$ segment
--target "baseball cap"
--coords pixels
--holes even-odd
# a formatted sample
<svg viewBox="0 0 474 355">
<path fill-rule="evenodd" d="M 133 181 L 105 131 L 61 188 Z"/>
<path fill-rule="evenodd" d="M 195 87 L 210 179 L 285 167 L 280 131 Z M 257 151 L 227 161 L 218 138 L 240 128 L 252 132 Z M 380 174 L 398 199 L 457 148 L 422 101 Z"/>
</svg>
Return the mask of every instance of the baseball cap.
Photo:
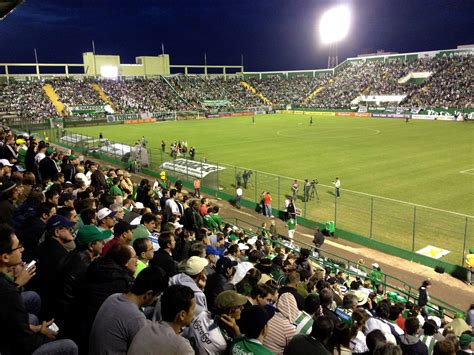
<svg viewBox="0 0 474 355">
<path fill-rule="evenodd" d="M 60 206 L 64 205 L 64 202 L 68 200 L 73 200 L 77 199 L 72 194 L 68 193 L 62 193 L 58 201 Z"/>
<path fill-rule="evenodd" d="M 17 138 L 19 139 L 16 139 L 16 144 L 20 145 L 21 144 L 26 144 L 26 143 L 25 139 L 21 138 Z"/>
<path fill-rule="evenodd" d="M 0 195 L 11 190 L 17 186 L 13 181 L 9 180 L 4 183 L 0 182 Z"/>
<path fill-rule="evenodd" d="M 99 241 L 108 239 L 113 233 L 109 230 L 100 231 L 95 225 L 87 225 L 78 230 L 76 238 L 76 243 L 81 244 L 87 244 L 95 241 Z"/>
<path fill-rule="evenodd" d="M 12 164 L 6 159 L 0 159 L 0 164 L 2 164 L 4 166 L 13 166 L 13 164 Z"/>
<path fill-rule="evenodd" d="M 121 220 L 114 225 L 114 236 L 119 236 L 123 234 L 124 232 L 135 229 L 138 227 L 136 225 L 132 225 L 129 223 L 125 221 Z"/>
<path fill-rule="evenodd" d="M 253 305 L 243 309 L 241 315 L 239 323 L 240 329 L 242 333 L 249 337 L 252 335 L 259 335 L 263 329 L 270 319 L 274 316 L 275 312 L 274 308 L 270 306 Z"/>
<path fill-rule="evenodd" d="M 72 187 L 76 186 L 70 181 L 66 181 L 64 184 L 64 188 Z"/>
<path fill-rule="evenodd" d="M 249 248 L 249 246 L 244 243 L 238 243 L 239 249 L 242 250 L 248 250 Z"/>
<path fill-rule="evenodd" d="M 141 209 L 145 208 L 144 207 L 143 203 L 139 202 L 135 202 L 133 209 L 137 210 Z"/>
<path fill-rule="evenodd" d="M 116 214 L 113 211 L 107 208 L 103 208 L 99 210 L 97 214 L 97 219 L 100 220 L 101 220 L 107 217 L 112 217 Z"/>
<path fill-rule="evenodd" d="M 220 273 L 221 272 L 226 269 L 233 267 L 234 267 L 238 264 L 237 261 L 234 261 L 227 257 L 220 257 L 216 264 L 216 272 Z"/>
<path fill-rule="evenodd" d="M 185 226 L 181 224 L 177 221 L 173 223 L 173 226 L 176 228 L 174 229 L 182 228 Z"/>
<path fill-rule="evenodd" d="M 234 234 L 230 234 L 232 235 L 229 235 L 228 240 L 231 241 L 236 241 L 240 239 Z"/>
<path fill-rule="evenodd" d="M 470 344 L 474 342 L 474 337 L 467 333 L 462 333 L 459 339 L 459 342 L 461 347 L 466 347 L 470 345 Z"/>
<path fill-rule="evenodd" d="M 236 307 L 245 305 L 248 301 L 246 296 L 240 294 L 233 290 L 227 290 L 220 293 L 216 298 L 214 302 L 215 307 L 220 310 Z"/>
<path fill-rule="evenodd" d="M 76 223 L 69 220 L 63 216 L 59 215 L 55 215 L 48 219 L 46 228 L 49 229 L 56 228 L 60 227 L 69 228 L 73 227 Z"/>
<path fill-rule="evenodd" d="M 77 159 L 77 156 L 73 154 L 69 155 L 68 159 L 70 160 L 74 160 Z"/>
<path fill-rule="evenodd" d="M 206 255 L 214 255 L 223 256 L 223 252 L 214 247 L 210 245 L 206 246 Z"/>
<path fill-rule="evenodd" d="M 54 153 L 54 148 L 50 147 L 49 146 L 46 150 L 45 155 L 50 155 Z"/>
<path fill-rule="evenodd" d="M 203 270 L 208 264 L 208 260 L 205 258 L 200 257 L 196 256 L 192 256 L 186 261 L 185 268 L 185 273 L 191 276 L 194 276 L 198 274 L 203 271 Z"/>
<path fill-rule="evenodd" d="M 374 268 L 379 268 L 380 267 L 378 263 L 373 263 L 372 266 Z"/>
</svg>

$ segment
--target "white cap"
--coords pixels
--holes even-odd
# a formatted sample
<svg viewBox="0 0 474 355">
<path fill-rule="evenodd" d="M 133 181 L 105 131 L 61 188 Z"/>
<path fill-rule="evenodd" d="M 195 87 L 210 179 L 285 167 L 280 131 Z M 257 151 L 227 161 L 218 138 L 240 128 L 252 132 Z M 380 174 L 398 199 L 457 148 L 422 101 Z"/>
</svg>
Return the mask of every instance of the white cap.
<svg viewBox="0 0 474 355">
<path fill-rule="evenodd" d="M 185 226 L 181 224 L 177 221 L 174 223 L 173 224 L 176 229 L 181 228 L 182 228 Z"/>
<path fill-rule="evenodd" d="M 238 245 L 241 251 L 242 250 L 248 250 L 249 248 L 249 246 L 243 243 L 238 243 Z"/>
<path fill-rule="evenodd" d="M 101 220 L 109 216 L 111 217 L 115 215 L 115 212 L 107 208 L 103 208 L 99 210 L 97 214 L 97 219 L 100 220 Z"/>
<path fill-rule="evenodd" d="M 191 276 L 194 276 L 202 272 L 204 268 L 208 265 L 209 261 L 205 258 L 200 257 L 196 256 L 192 256 L 186 261 L 185 268 L 185 273 Z"/>
<path fill-rule="evenodd" d="M 4 166 L 13 166 L 13 164 L 12 164 L 6 159 L 0 159 L 0 163 Z"/>
<path fill-rule="evenodd" d="M 144 207 L 143 203 L 139 202 L 135 202 L 134 208 L 132 209 L 143 209 Z"/>
<path fill-rule="evenodd" d="M 374 268 L 379 268 L 380 267 L 378 263 L 373 263 L 372 266 Z"/>
</svg>

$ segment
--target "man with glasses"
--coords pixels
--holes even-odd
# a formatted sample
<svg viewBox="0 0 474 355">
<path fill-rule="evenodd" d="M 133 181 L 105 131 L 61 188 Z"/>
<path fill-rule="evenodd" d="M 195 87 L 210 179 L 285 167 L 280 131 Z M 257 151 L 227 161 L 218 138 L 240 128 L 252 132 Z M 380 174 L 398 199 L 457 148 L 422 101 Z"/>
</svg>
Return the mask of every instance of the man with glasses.
<svg viewBox="0 0 474 355">
<path fill-rule="evenodd" d="M 148 267 L 149 261 L 153 259 L 154 255 L 154 250 L 153 245 L 150 239 L 141 238 L 143 239 L 138 239 L 133 243 L 133 247 L 136 253 L 138 259 L 137 262 L 137 269 L 135 275 L 136 278 L 139 273 L 143 270 Z"/>
<path fill-rule="evenodd" d="M 17 285 L 14 283 L 10 271 L 14 267 L 22 263 L 22 254 L 23 248 L 11 227 L 7 225 L 0 225 L 0 321 L 4 326 L 0 335 L 0 353 L 4 354 L 19 353 L 48 354 L 46 353 L 78 354 L 77 346 L 72 341 L 68 340 L 50 341 L 56 337 L 57 333 L 52 331 L 48 328 L 52 321 L 48 322 L 44 322 L 40 325 L 29 324 L 28 314 L 26 310 Z"/>
</svg>

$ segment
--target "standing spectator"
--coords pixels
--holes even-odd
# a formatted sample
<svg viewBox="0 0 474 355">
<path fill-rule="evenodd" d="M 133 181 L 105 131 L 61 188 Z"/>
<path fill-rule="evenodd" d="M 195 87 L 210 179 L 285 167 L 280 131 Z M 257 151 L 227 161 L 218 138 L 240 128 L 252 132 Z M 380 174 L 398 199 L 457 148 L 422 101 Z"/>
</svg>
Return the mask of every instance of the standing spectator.
<svg viewBox="0 0 474 355">
<path fill-rule="evenodd" d="M 166 288 L 168 279 L 164 275 L 163 271 L 158 268 L 146 268 L 137 278 L 133 284 L 132 288 L 127 293 L 117 293 L 112 295 L 107 298 L 100 308 L 95 319 L 91 330 L 89 346 L 89 354 L 126 354 L 129 346 L 137 333 L 148 323 L 141 309 L 153 303 Z"/>
<path fill-rule="evenodd" d="M 323 233 L 321 232 L 319 227 L 317 227 L 314 234 L 313 243 L 315 246 L 315 250 L 321 258 L 321 248 L 325 241 L 325 237 Z"/>
<path fill-rule="evenodd" d="M 292 199 L 295 200 L 297 199 L 297 194 L 299 190 L 299 185 L 297 180 L 294 180 L 294 181 L 291 186 L 292 195 Z"/>
<path fill-rule="evenodd" d="M 195 314 L 196 301 L 192 290 L 188 287 L 181 285 L 172 285 L 165 290 L 161 297 L 162 313 L 161 311 L 162 320 L 158 322 L 154 322 L 150 323 L 141 329 L 134 338 L 127 354 L 132 355 L 155 355 L 157 352 L 169 355 L 194 355 L 195 353 L 188 340 L 180 335 L 182 328 L 188 326 L 191 322 Z"/>
<path fill-rule="evenodd" d="M 270 194 L 270 192 L 266 192 L 264 196 L 263 197 L 264 211 L 266 216 L 269 217 L 273 217 L 272 210 L 271 201 L 272 203 L 272 198 Z"/>
<path fill-rule="evenodd" d="M 288 237 L 290 240 L 291 245 L 293 245 L 294 236 L 296 229 L 297 224 L 295 219 L 292 217 L 290 217 L 287 222 L 288 233 Z"/>
<path fill-rule="evenodd" d="M 304 202 L 308 202 L 309 200 L 310 192 L 311 188 L 311 184 L 308 179 L 305 179 L 304 188 Z"/>
<path fill-rule="evenodd" d="M 45 183 L 53 179 L 60 170 L 56 163 L 56 162 L 53 158 L 54 150 L 52 147 L 48 147 L 45 151 L 45 156 L 39 163 L 39 172 L 42 182 Z M 40 154 L 38 152 L 37 156 Z"/>
<path fill-rule="evenodd" d="M 243 193 L 242 187 L 239 184 L 236 189 L 235 205 L 239 210 L 241 207 L 241 200 Z"/>
<path fill-rule="evenodd" d="M 337 198 L 341 197 L 340 196 L 340 189 L 341 183 L 339 178 L 337 176 L 334 183 L 333 181 L 333 183 L 335 187 L 335 193 Z"/>
<path fill-rule="evenodd" d="M 199 178 L 196 177 L 194 180 L 194 196 L 198 198 L 200 198 L 200 183 L 201 185 Z"/>
<path fill-rule="evenodd" d="M 428 303 L 430 299 L 429 296 L 428 290 L 431 286 L 432 284 L 430 280 L 425 280 L 419 288 L 418 305 L 420 307 L 422 315 L 425 317 L 429 316 L 428 315 Z"/>
<path fill-rule="evenodd" d="M 474 283 L 473 275 L 474 271 L 474 248 L 472 248 L 469 250 L 469 254 L 466 255 L 465 263 L 466 263 L 467 276 L 466 283 L 470 285 L 473 285 Z"/>
</svg>

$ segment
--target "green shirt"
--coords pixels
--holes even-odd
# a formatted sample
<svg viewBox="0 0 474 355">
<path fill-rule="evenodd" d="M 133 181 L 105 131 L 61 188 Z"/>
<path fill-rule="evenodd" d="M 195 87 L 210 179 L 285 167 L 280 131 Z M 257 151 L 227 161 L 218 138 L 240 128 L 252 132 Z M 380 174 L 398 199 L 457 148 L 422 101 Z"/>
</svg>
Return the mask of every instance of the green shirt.
<svg viewBox="0 0 474 355">
<path fill-rule="evenodd" d="M 137 266 L 136 271 L 134 277 L 136 278 L 141 271 L 147 267 L 147 266 L 144 262 L 139 259 L 137 259 Z"/>
<path fill-rule="evenodd" d="M 218 225 L 213 219 L 210 215 L 205 215 L 203 218 L 203 222 L 205 227 L 209 229 L 214 231 L 218 229 Z"/>
<path fill-rule="evenodd" d="M 219 215 L 219 214 L 214 213 L 211 217 L 212 217 L 213 221 L 217 224 L 219 228 L 223 225 L 223 223 L 222 219 Z"/>
<path fill-rule="evenodd" d="M 290 230 L 295 230 L 296 228 L 296 220 L 292 218 L 290 218 L 287 223 L 289 231 Z"/>
<path fill-rule="evenodd" d="M 111 196 L 123 196 L 123 192 L 122 191 L 117 185 L 113 185 L 110 189 L 109 191 Z"/>
<path fill-rule="evenodd" d="M 249 339 L 244 336 L 240 336 L 235 339 L 230 351 L 230 355 L 274 355 L 274 353 L 269 350 L 258 341 L 254 339 Z"/>
</svg>

